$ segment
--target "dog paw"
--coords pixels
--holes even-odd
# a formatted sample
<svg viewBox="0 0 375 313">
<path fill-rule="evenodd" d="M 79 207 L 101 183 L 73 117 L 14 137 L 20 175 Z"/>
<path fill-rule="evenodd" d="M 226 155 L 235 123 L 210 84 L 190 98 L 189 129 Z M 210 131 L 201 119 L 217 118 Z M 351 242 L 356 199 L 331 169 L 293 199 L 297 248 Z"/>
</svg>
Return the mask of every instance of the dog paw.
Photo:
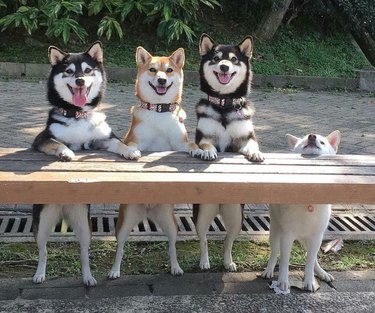
<svg viewBox="0 0 375 313">
<path fill-rule="evenodd" d="M 45 280 L 45 276 L 44 272 L 43 274 L 40 274 L 36 273 L 33 277 L 33 282 L 37 284 L 43 283 Z"/>
<path fill-rule="evenodd" d="M 216 149 L 212 149 L 210 150 L 203 150 L 203 152 L 200 156 L 201 159 L 204 160 L 208 161 L 215 160 L 217 157 L 217 153 Z"/>
<path fill-rule="evenodd" d="M 262 272 L 261 277 L 264 278 L 269 279 L 273 277 L 274 276 L 274 272 L 273 269 L 267 269 L 267 268 Z"/>
<path fill-rule="evenodd" d="M 88 287 L 93 287 L 97 285 L 97 281 L 95 279 L 92 275 L 87 275 L 89 276 L 84 276 L 83 279 L 83 283 Z"/>
<path fill-rule="evenodd" d="M 199 149 L 190 150 L 189 152 L 190 156 L 194 157 L 195 158 L 201 158 L 203 153 L 205 152 L 203 150 L 198 148 Z"/>
<path fill-rule="evenodd" d="M 141 156 L 141 152 L 135 147 L 128 147 L 128 148 L 120 154 L 126 159 L 132 160 L 136 160 L 140 158 Z"/>
<path fill-rule="evenodd" d="M 314 279 L 316 278 L 312 279 L 312 281 L 308 280 L 305 280 L 304 283 L 304 289 L 309 291 L 312 292 L 316 292 L 320 287 L 320 286 L 316 280 Z"/>
<path fill-rule="evenodd" d="M 237 271 L 237 267 L 235 263 L 233 262 L 232 262 L 228 264 L 224 264 L 225 269 L 229 271 L 230 272 L 235 272 Z"/>
<path fill-rule="evenodd" d="M 278 280 L 277 285 L 277 286 L 280 290 L 284 292 L 288 292 L 290 289 L 290 284 L 288 280 L 284 281 L 282 280 Z"/>
<path fill-rule="evenodd" d="M 183 271 L 180 267 L 179 265 L 175 266 L 172 266 L 171 269 L 171 274 L 175 276 L 178 276 L 183 275 L 184 272 Z"/>
<path fill-rule="evenodd" d="M 209 261 L 202 261 L 201 260 L 200 265 L 201 270 L 206 270 L 210 269 L 210 265 Z"/>
<path fill-rule="evenodd" d="M 263 155 L 260 151 L 255 152 L 249 153 L 245 155 L 248 160 L 252 162 L 263 162 L 265 159 Z"/>
<path fill-rule="evenodd" d="M 330 274 L 325 271 L 321 271 L 323 272 L 316 273 L 316 274 L 320 280 L 327 282 L 331 282 L 334 281 L 334 277 Z"/>
<path fill-rule="evenodd" d="M 67 162 L 71 161 L 74 157 L 75 155 L 73 151 L 67 148 L 64 149 L 58 153 L 58 157 L 59 157 L 61 161 L 66 162 Z"/>
<path fill-rule="evenodd" d="M 120 277 L 120 271 L 115 270 L 111 270 L 108 274 L 107 277 L 112 280 L 116 279 Z"/>
</svg>

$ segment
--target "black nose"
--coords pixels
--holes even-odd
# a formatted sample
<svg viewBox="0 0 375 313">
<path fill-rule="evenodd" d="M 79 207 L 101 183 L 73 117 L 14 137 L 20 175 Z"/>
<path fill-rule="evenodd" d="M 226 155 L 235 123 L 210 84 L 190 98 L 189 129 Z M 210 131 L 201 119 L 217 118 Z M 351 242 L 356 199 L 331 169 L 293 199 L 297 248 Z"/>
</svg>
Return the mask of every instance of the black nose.
<svg viewBox="0 0 375 313">
<path fill-rule="evenodd" d="M 316 135 L 310 134 L 308 137 L 308 142 L 315 142 L 316 140 Z"/>
<path fill-rule="evenodd" d="M 167 80 L 163 78 L 158 78 L 158 80 L 157 80 L 160 85 L 165 85 Z"/>
<path fill-rule="evenodd" d="M 220 70 L 223 72 L 227 72 L 229 69 L 230 68 L 226 65 L 220 65 Z"/>
<path fill-rule="evenodd" d="M 85 80 L 81 78 L 77 78 L 75 82 L 77 86 L 84 86 L 85 82 Z"/>
</svg>

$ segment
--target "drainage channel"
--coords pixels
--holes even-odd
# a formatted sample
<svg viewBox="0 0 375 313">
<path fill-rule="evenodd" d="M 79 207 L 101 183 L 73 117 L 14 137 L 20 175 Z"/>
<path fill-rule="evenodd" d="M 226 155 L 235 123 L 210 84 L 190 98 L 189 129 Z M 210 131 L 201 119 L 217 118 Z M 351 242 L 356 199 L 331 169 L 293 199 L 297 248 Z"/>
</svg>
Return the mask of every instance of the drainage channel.
<svg viewBox="0 0 375 313">
<path fill-rule="evenodd" d="M 326 239 L 331 239 L 340 238 L 348 240 L 366 240 L 375 238 L 375 213 L 371 214 L 358 213 L 354 214 L 348 213 L 336 213 L 332 214 L 329 225 L 324 237 Z M 4 215 L 0 216 L 0 242 L 27 242 L 34 241 L 32 230 L 32 216 L 26 215 Z M 246 240 L 266 239 L 269 233 L 270 219 L 267 213 L 257 214 L 251 214 L 245 214 L 241 231 L 238 239 Z M 106 240 L 111 241 L 115 240 L 114 232 L 117 219 L 117 214 L 95 215 L 91 216 L 92 224 L 92 234 L 94 240 Z M 148 220 L 144 220 L 138 226 L 134 228 L 128 240 L 131 241 L 163 241 L 167 240 L 159 226 Z M 179 240 L 198 239 L 192 218 L 191 212 L 176 213 L 176 218 L 179 230 Z M 51 235 L 51 241 L 70 241 L 75 240 L 73 231 L 64 223 L 56 226 Z M 225 227 L 223 222 L 219 216 L 211 224 L 208 235 L 208 239 L 223 239 L 225 236 Z"/>
</svg>

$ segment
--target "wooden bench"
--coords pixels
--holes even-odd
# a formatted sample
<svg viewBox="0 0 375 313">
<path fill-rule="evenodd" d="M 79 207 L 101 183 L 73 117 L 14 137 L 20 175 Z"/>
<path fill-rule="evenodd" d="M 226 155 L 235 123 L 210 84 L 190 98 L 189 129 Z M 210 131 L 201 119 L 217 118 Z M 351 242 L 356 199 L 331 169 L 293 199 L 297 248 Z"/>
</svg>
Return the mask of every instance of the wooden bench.
<svg viewBox="0 0 375 313">
<path fill-rule="evenodd" d="M 322 156 L 308 159 L 295 154 L 265 154 L 266 161 L 260 164 L 250 163 L 242 156 L 237 154 L 221 153 L 215 162 L 207 162 L 192 158 L 185 153 L 169 152 L 144 154 L 138 161 L 128 161 L 114 154 L 94 151 L 78 153 L 72 162 L 60 162 L 56 158 L 31 150 L 2 148 L 0 152 L 0 203 L 13 204 L 52 203 L 295 203 L 354 203 L 375 204 L 375 156 L 351 155 Z"/>
</svg>

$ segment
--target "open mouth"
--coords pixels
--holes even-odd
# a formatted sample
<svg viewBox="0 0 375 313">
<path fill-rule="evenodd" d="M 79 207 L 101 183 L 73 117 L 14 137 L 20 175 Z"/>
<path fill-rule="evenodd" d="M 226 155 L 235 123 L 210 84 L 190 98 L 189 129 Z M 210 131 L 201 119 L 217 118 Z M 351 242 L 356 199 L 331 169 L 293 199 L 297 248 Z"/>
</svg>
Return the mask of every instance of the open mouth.
<svg viewBox="0 0 375 313">
<path fill-rule="evenodd" d="M 220 83 L 226 85 L 224 84 L 228 84 L 236 73 L 236 72 L 231 73 L 233 74 L 223 73 L 219 73 L 215 71 L 214 72 L 214 73 L 217 78 L 219 82 Z"/>
<path fill-rule="evenodd" d="M 67 85 L 69 89 L 72 94 L 72 102 L 75 106 L 82 107 L 86 104 L 88 99 L 88 95 L 90 91 L 91 87 L 91 85 L 88 87 L 84 86 L 80 87 L 72 87 L 69 85 Z"/>
<path fill-rule="evenodd" d="M 149 84 L 154 90 L 158 95 L 165 95 L 171 86 L 172 86 L 173 82 L 168 86 L 162 85 L 160 85 L 154 86 L 150 81 Z"/>
</svg>

